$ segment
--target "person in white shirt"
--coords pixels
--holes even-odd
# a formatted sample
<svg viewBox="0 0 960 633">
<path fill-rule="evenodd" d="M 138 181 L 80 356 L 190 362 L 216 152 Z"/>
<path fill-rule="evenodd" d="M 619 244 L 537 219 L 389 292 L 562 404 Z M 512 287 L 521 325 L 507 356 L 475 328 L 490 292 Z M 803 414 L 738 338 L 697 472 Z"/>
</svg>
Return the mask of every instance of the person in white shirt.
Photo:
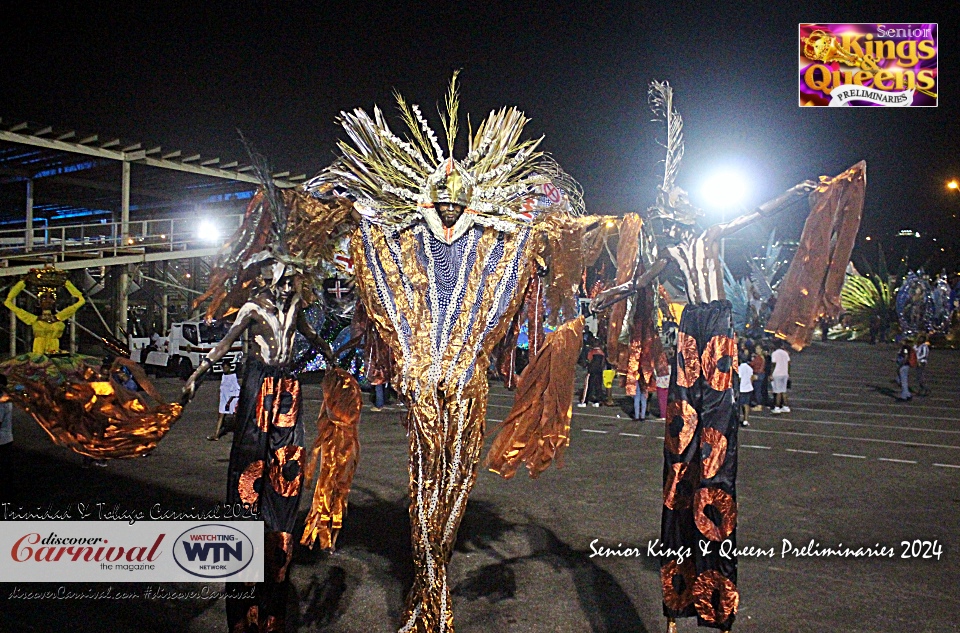
<svg viewBox="0 0 960 633">
<path fill-rule="evenodd" d="M 914 354 L 916 359 L 915 374 L 918 381 L 920 395 L 928 395 L 929 391 L 924 380 L 924 371 L 928 361 L 930 345 L 925 335 L 921 334 L 913 347 Z"/>
<path fill-rule="evenodd" d="M 219 396 L 219 413 L 217 425 L 213 434 L 206 438 L 211 441 L 217 441 L 224 435 L 232 430 L 232 423 L 227 425 L 227 429 L 223 427 L 224 420 L 227 415 L 232 416 L 235 414 L 241 389 L 236 372 L 236 368 L 231 363 L 224 363 Z"/>
<path fill-rule="evenodd" d="M 742 426 L 749 426 L 749 420 L 750 402 L 753 389 L 753 385 L 754 373 L 746 355 L 740 357 L 740 364 L 738 368 L 739 384 L 739 394 L 738 403 L 742 412 Z"/>
<path fill-rule="evenodd" d="M 786 396 L 789 380 L 789 369 L 790 357 L 788 352 L 784 348 L 784 342 L 778 341 L 776 350 L 772 353 L 771 358 L 773 365 L 771 376 L 772 389 L 774 396 L 774 406 L 772 413 L 777 414 L 790 412 Z"/>
</svg>

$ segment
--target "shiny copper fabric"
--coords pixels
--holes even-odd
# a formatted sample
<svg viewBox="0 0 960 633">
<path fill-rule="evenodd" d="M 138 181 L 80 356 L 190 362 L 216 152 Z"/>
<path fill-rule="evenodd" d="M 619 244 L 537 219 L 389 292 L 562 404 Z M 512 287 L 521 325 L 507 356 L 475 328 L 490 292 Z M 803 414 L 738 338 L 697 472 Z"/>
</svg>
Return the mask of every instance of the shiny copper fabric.
<svg viewBox="0 0 960 633">
<path fill-rule="evenodd" d="M 576 363 L 582 343 L 584 320 L 580 317 L 564 325 L 548 336 L 542 350 L 534 357 L 519 379 L 515 402 L 508 415 L 498 428 L 498 433 L 486 458 L 486 467 L 507 479 L 512 478 L 521 464 L 526 464 L 531 478 L 535 478 L 555 460 L 559 463 L 568 444 Z"/>
<path fill-rule="evenodd" d="M 632 280 L 636 267 L 639 250 L 639 238 L 642 222 L 638 214 L 630 213 L 625 215 L 620 227 L 620 234 L 617 249 L 617 272 L 614 287 Z M 606 350 L 608 358 L 618 359 L 621 345 L 619 341 L 626 312 L 626 302 L 621 301 L 609 308 L 609 328 L 607 332 L 607 339 Z"/>
<path fill-rule="evenodd" d="M 735 527 L 737 519 L 737 511 L 736 504 L 731 495 L 719 488 L 711 488 L 703 487 L 697 489 L 694 495 L 694 520 L 700 532 L 712 541 L 718 542 L 730 535 Z M 719 524 L 706 515 L 707 507 L 713 507 L 720 518 Z"/>
<path fill-rule="evenodd" d="M 700 625 L 726 630 L 732 628 L 737 602 L 737 558 L 733 555 L 720 556 L 721 541 L 727 541 L 726 547 L 735 548 L 737 516 L 736 487 L 739 408 L 735 405 L 731 374 L 735 343 L 729 302 L 714 301 L 708 304 L 690 304 L 684 309 L 679 326 L 679 346 L 669 392 L 668 417 L 664 438 L 663 501 L 660 540 L 668 551 L 685 551 L 691 554 L 684 562 L 694 566 L 697 579 L 693 593 L 695 599 L 688 602 L 676 583 L 689 588 L 689 577 L 680 578 L 670 563 L 678 564 L 675 556 L 661 555 L 664 615 L 672 618 L 697 617 Z M 712 546 L 705 554 L 700 543 L 708 543 Z"/>
<path fill-rule="evenodd" d="M 305 476 L 308 483 L 317 476 L 311 508 L 306 518 L 301 544 L 311 547 L 318 540 L 322 549 L 333 549 L 347 507 L 348 497 L 359 456 L 358 425 L 362 401 L 362 396 L 359 385 L 353 376 L 341 369 L 336 368 L 327 371 L 323 381 L 323 405 L 317 422 L 318 435 L 311 450 Z"/>
<path fill-rule="evenodd" d="M 264 464 L 264 460 L 257 460 L 249 464 L 240 476 L 238 486 L 238 492 L 240 500 L 245 504 L 253 505 L 259 501 L 261 490 L 259 489 L 262 482 Z"/>
<path fill-rule="evenodd" d="M 715 570 L 708 570 L 698 575 L 694 584 L 693 593 L 697 612 L 702 620 L 712 625 L 719 625 L 729 621 L 736 614 L 739 604 L 739 594 L 734 583 Z"/>
<path fill-rule="evenodd" d="M 679 565 L 674 561 L 669 562 L 661 568 L 661 578 L 664 601 L 670 608 L 679 611 L 687 608 L 693 603 L 694 597 L 693 592 L 696 575 L 692 558 L 686 558 L 683 563 Z"/>
<path fill-rule="evenodd" d="M 131 458 L 141 456 L 153 450 L 181 415 L 182 405 L 164 402 L 140 368 L 125 359 L 120 359 L 110 368 L 101 368 L 99 359 L 78 355 L 62 355 L 50 356 L 26 354 L 0 363 L 0 372 L 7 376 L 8 386 L 4 398 L 19 406 L 33 417 L 55 443 L 86 456 L 99 459 Z M 113 370 L 127 365 L 143 392 L 129 391 L 113 379 Z"/>
<path fill-rule="evenodd" d="M 717 391 L 724 391 L 732 387 L 733 371 L 736 366 L 734 359 L 736 352 L 736 344 L 734 338 L 724 335 L 720 335 L 710 338 L 701 356 L 701 367 L 704 378 L 711 388 Z"/>
<path fill-rule="evenodd" d="M 765 327 L 769 331 L 786 340 L 798 351 L 810 342 L 814 327 L 821 316 L 834 318 L 839 315 L 841 308 L 839 295 L 860 224 L 865 193 L 866 175 L 866 163 L 862 161 L 834 178 L 822 178 L 820 184 L 809 197 L 810 211 L 803 230 L 798 248 L 787 273 L 779 287 L 776 307 Z"/>
</svg>

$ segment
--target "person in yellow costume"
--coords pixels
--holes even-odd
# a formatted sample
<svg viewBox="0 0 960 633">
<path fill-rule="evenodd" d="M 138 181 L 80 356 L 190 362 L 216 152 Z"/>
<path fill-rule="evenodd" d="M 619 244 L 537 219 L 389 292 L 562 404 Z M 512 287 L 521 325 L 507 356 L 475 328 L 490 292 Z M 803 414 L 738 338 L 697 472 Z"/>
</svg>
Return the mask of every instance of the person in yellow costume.
<svg viewBox="0 0 960 633">
<path fill-rule="evenodd" d="M 26 282 L 21 280 L 11 288 L 4 303 L 21 321 L 32 327 L 34 337 L 32 351 L 36 354 L 56 354 L 61 353 L 59 342 L 65 327 L 65 322 L 73 316 L 86 302 L 81 292 L 67 279 L 62 286 L 78 301 L 58 312 L 54 313 L 56 302 L 56 290 L 49 287 L 43 287 L 38 294 L 38 300 L 40 311 L 39 317 L 21 308 L 16 305 L 16 297 L 26 288 Z"/>
</svg>

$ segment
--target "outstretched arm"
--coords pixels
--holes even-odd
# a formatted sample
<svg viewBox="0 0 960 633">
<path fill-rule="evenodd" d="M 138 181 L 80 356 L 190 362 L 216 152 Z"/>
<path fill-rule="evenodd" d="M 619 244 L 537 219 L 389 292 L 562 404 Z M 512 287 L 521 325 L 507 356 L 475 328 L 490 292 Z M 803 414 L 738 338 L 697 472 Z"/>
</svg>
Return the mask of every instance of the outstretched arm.
<svg viewBox="0 0 960 633">
<path fill-rule="evenodd" d="M 635 294 L 641 288 L 651 283 L 670 261 L 664 258 L 659 260 L 650 268 L 630 281 L 599 293 L 590 303 L 590 312 L 599 312 Z"/>
<path fill-rule="evenodd" d="M 37 320 L 37 316 L 23 309 L 16 306 L 15 300 L 25 287 L 25 282 L 21 280 L 11 288 L 5 301 L 4 305 L 9 309 L 23 322 L 28 325 L 33 325 Z"/>
<path fill-rule="evenodd" d="M 818 186 L 816 182 L 808 180 L 794 186 L 779 196 L 762 204 L 751 213 L 739 217 L 728 223 L 719 225 L 715 238 L 718 239 L 729 236 L 762 218 L 770 217 L 781 212 L 800 199 L 805 197 Z"/>
<path fill-rule="evenodd" d="M 318 347 L 326 359 L 329 365 L 334 365 L 336 360 L 334 353 L 328 342 L 317 333 L 306 319 L 304 310 L 299 310 L 297 317 L 297 329 L 313 346 Z"/>
<path fill-rule="evenodd" d="M 77 301 L 71 305 L 57 313 L 56 318 L 60 321 L 65 321 L 71 318 L 86 302 L 81 292 L 68 280 L 64 282 L 64 287 Z"/>
<path fill-rule="evenodd" d="M 250 326 L 253 321 L 252 310 L 248 309 L 248 303 L 239 311 L 237 319 L 225 336 L 214 349 L 210 351 L 184 385 L 181 402 L 188 402 L 195 394 L 197 382 L 216 362 L 222 359 L 246 328 Z"/>
</svg>

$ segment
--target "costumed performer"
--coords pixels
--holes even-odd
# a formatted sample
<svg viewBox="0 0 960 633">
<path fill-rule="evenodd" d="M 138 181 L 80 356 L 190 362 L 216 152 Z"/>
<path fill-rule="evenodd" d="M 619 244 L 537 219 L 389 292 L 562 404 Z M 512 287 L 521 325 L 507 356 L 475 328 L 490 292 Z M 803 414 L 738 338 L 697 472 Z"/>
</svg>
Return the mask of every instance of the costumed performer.
<svg viewBox="0 0 960 633">
<path fill-rule="evenodd" d="M 697 617 L 699 625 L 727 631 L 732 627 L 739 604 L 736 557 L 719 555 L 721 541 L 736 547 L 737 501 L 736 493 L 738 412 L 734 391 L 736 348 L 730 302 L 725 300 L 719 251 L 720 240 L 760 219 L 780 212 L 813 193 L 801 243 L 809 250 L 797 254 L 780 292 L 785 314 L 792 314 L 795 322 L 774 332 L 799 347 L 808 342 L 813 323 L 836 305 L 843 276 L 859 225 L 866 166 L 861 162 L 835 178 L 822 178 L 819 184 L 807 180 L 734 221 L 697 231 L 698 210 L 689 203 L 685 191 L 674 184 L 683 152 L 682 119 L 673 107 L 673 89 L 668 83 L 652 82 L 648 98 L 653 112 L 666 123 L 668 138 L 664 177 L 655 205 L 649 209 L 638 233 L 640 244 L 634 266 L 627 270 L 629 281 L 597 295 L 591 308 L 599 310 L 640 291 L 658 276 L 679 268 L 679 283 L 686 291 L 688 304 L 682 312 L 671 375 L 665 433 L 661 541 L 669 552 L 690 549 L 694 554 L 680 563 L 666 554 L 660 559 L 664 609 L 668 632 L 676 631 L 676 617 Z M 707 553 L 698 542 L 712 543 Z M 770 323 L 779 321 L 775 311 Z"/>
<path fill-rule="evenodd" d="M 375 107 L 372 117 L 360 109 L 341 115 L 341 123 L 353 143 L 340 142 L 341 158 L 304 187 L 318 199 L 351 199 L 361 221 L 351 241 L 357 292 L 378 334 L 390 348 L 395 369 L 390 384 L 410 406 L 408 413 L 410 519 L 415 575 L 399 630 L 404 633 L 452 633 L 454 624 L 447 568 L 471 488 L 476 480 L 484 433 L 490 352 L 503 337 L 528 293 L 559 327 L 544 344 L 520 380 L 516 404 L 492 448 L 487 465 L 507 478 L 524 462 L 535 477 L 567 446 L 574 373 L 583 325 L 573 301 L 581 270 L 580 243 L 583 227 L 579 186 L 546 156 L 536 150 L 539 140 L 519 140 L 527 119 L 514 107 L 491 112 L 468 140 L 468 154 L 459 161 L 452 156 L 458 129 L 458 99 L 455 74 L 446 98 L 445 150 L 417 107 L 397 98 L 409 135 L 401 140 L 388 126 L 381 111 Z"/>
<path fill-rule="evenodd" d="M 219 253 L 208 290 L 195 304 L 212 297 L 206 316 L 213 318 L 224 305 L 235 320 L 223 339 L 210 351 L 184 385 L 182 402 L 192 398 L 202 377 L 222 357 L 245 331 L 251 340 L 237 407 L 234 433 L 227 476 L 227 503 L 257 510 L 265 524 L 265 581 L 257 584 L 252 598 L 226 598 L 227 629 L 232 633 L 284 630 L 291 558 L 295 542 L 294 532 L 305 467 L 304 434 L 300 381 L 293 371 L 295 334 L 300 333 L 323 354 L 332 368 L 335 358 L 329 345 L 306 320 L 305 309 L 320 282 L 314 277 L 315 264 L 290 251 L 288 239 L 295 233 L 285 193 L 275 189 L 264 159 L 251 153 L 256 172 L 264 186 L 250 203 L 240 227 Z M 242 593 L 243 585 L 227 585 Z"/>
<path fill-rule="evenodd" d="M 181 405 L 174 403 L 166 403 L 138 365 L 118 356 L 111 365 L 104 365 L 100 358 L 60 352 L 59 340 L 65 328 L 64 322 L 75 314 L 85 302 L 79 290 L 66 279 L 67 272 L 48 267 L 33 270 L 10 290 L 5 303 L 22 321 L 30 325 L 34 331 L 33 353 L 20 355 L 0 363 L 0 372 L 7 377 L 7 385 L 4 397 L 28 412 L 41 426 L 55 443 L 86 457 L 98 460 L 141 456 L 153 450 L 181 413 Z M 37 293 L 40 316 L 16 306 L 16 297 L 29 285 Z M 58 287 L 64 287 L 78 301 L 55 313 Z M 119 372 L 125 368 L 139 389 L 129 389 L 118 380 Z M 100 341 L 117 354 L 125 351 L 115 341 L 104 338 Z"/>
</svg>

